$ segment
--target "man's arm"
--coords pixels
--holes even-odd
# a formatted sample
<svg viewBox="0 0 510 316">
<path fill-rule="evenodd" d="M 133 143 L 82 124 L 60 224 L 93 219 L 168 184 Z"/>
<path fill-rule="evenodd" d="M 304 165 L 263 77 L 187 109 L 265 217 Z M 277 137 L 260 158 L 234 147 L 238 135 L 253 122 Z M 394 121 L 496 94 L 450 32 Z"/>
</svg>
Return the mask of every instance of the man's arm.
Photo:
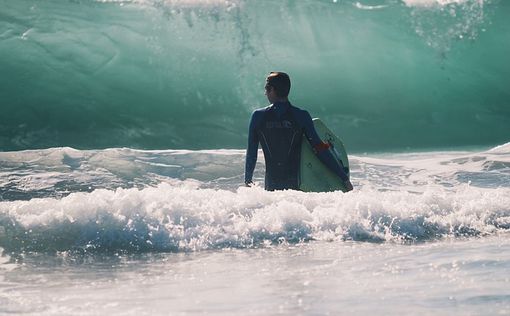
<svg viewBox="0 0 510 316">
<path fill-rule="evenodd" d="M 312 119 L 310 115 L 307 111 L 303 111 L 303 125 L 305 132 L 305 134 L 315 153 L 318 158 L 331 170 L 340 177 L 346 186 L 347 190 L 350 191 L 353 189 L 348 177 L 344 170 L 341 162 L 337 161 L 331 152 L 327 149 L 330 147 L 323 143 L 316 131 L 314 127 Z"/>
<path fill-rule="evenodd" d="M 245 184 L 249 185 L 252 181 L 253 174 L 256 164 L 257 160 L 258 148 L 258 142 L 259 144 L 258 136 L 256 130 L 257 123 L 259 116 L 257 110 L 252 114 L 249 126 L 248 141 L 248 145 L 246 154 L 245 171 Z"/>
</svg>

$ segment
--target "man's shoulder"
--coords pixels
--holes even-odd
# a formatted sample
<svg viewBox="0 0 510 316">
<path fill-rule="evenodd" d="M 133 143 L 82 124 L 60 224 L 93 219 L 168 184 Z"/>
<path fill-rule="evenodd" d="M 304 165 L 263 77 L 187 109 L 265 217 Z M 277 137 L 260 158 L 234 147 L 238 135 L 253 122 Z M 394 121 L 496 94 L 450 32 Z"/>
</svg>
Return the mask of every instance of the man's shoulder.
<svg viewBox="0 0 510 316">
<path fill-rule="evenodd" d="M 271 110 L 272 105 L 268 105 L 268 106 L 263 107 L 256 110 L 254 111 L 264 112 L 269 110 L 270 108 Z"/>
<path fill-rule="evenodd" d="M 298 116 L 300 118 L 306 119 L 306 118 L 310 117 L 310 115 L 308 111 L 300 108 L 293 105 L 291 105 L 291 108 L 294 114 Z"/>
<path fill-rule="evenodd" d="M 261 115 L 267 111 L 268 109 L 269 111 L 270 106 L 268 106 L 254 110 L 252 114 L 253 116 L 257 116 Z"/>
<path fill-rule="evenodd" d="M 269 107 L 263 107 L 265 108 L 260 108 L 253 111 L 251 118 L 250 126 L 253 127 L 254 127 L 258 126 L 263 119 L 264 117 L 265 112 L 267 111 Z"/>
</svg>

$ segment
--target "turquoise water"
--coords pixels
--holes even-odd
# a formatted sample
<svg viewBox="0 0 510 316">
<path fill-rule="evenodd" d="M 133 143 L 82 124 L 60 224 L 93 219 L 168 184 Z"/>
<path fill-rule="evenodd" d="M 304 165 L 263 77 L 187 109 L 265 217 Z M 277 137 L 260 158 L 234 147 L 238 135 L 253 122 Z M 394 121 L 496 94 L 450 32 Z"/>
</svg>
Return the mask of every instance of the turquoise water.
<svg viewBox="0 0 510 316">
<path fill-rule="evenodd" d="M 0 0 L 0 221 L 0 314 L 33 315 L 324 315 L 410 314 L 429 315 L 510 315 L 510 93 L 508 88 L 510 45 L 510 2 L 501 0 L 388 0 L 374 1 L 110 0 Z M 263 92 L 264 78 L 271 70 L 286 70 L 293 79 L 292 101 L 325 121 L 345 142 L 349 155 L 354 192 L 305 193 L 291 190 L 272 192 L 263 191 L 264 163 L 261 151 L 254 176 L 255 188 L 244 187 L 244 166 L 247 125 L 252 110 L 267 104 Z"/>
<path fill-rule="evenodd" d="M 267 105 L 263 92 L 264 78 L 271 70 L 286 70 L 293 79 L 292 101 L 328 123 L 344 140 L 349 150 L 359 152 L 414 150 L 460 146 L 493 146 L 507 142 L 510 135 L 510 94 L 508 88 L 510 45 L 510 4 L 505 1 L 442 1 L 380 1 L 157 1 L 59 1 L 0 0 L 0 13 L 0 150 L 16 150 L 68 146 L 81 149 L 120 147 L 147 149 L 196 149 L 245 148 L 248 119 L 252 110 Z"/>
</svg>

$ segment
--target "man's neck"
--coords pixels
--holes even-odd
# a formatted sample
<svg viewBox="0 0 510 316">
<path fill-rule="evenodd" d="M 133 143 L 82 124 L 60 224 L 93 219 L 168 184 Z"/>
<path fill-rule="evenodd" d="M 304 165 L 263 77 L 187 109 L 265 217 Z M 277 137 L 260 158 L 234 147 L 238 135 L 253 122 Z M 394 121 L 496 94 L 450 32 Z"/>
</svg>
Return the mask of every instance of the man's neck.
<svg viewBox="0 0 510 316">
<path fill-rule="evenodd" d="M 288 98 L 281 98 L 283 99 L 278 99 L 273 102 L 273 104 L 285 104 L 289 103 L 289 102 Z"/>
</svg>

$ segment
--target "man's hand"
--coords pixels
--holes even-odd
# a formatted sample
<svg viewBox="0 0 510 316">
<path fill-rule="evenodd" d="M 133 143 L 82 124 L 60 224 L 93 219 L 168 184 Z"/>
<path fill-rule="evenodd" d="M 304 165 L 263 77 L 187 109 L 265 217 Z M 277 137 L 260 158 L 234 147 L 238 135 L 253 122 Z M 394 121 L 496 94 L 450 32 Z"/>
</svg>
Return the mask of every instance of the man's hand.
<svg viewBox="0 0 510 316">
<path fill-rule="evenodd" d="M 254 185 L 252 181 L 250 179 L 249 181 L 245 181 L 245 186 L 248 187 L 252 187 Z"/>
<path fill-rule="evenodd" d="M 347 189 L 347 193 L 348 192 L 353 190 L 353 186 L 351 182 L 349 181 L 351 180 L 346 180 L 348 181 L 344 182 L 345 188 Z"/>
</svg>

